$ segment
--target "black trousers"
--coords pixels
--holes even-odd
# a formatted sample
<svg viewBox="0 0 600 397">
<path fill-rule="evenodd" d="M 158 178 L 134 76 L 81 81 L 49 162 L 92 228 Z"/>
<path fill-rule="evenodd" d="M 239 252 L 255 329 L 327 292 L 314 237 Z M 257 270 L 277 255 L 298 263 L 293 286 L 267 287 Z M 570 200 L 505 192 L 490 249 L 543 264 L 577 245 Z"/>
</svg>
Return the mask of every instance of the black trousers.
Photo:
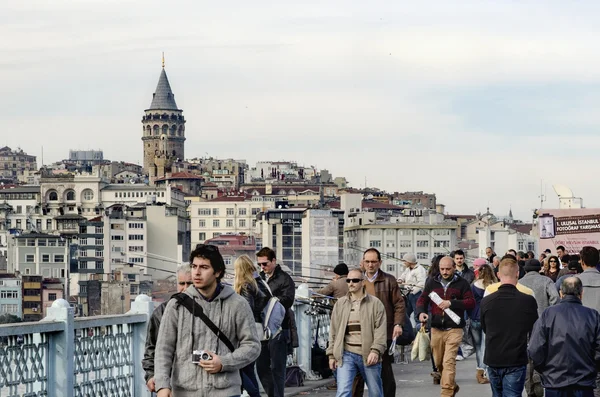
<svg viewBox="0 0 600 397">
<path fill-rule="evenodd" d="M 388 339 L 387 344 L 387 350 L 383 353 L 381 374 L 382 380 L 384 397 L 396 397 L 396 385 L 395 378 L 392 366 L 393 360 L 393 355 L 389 355 L 388 351 L 392 341 Z M 363 397 L 364 393 L 364 380 L 359 373 L 354 380 L 352 392 L 352 397 Z"/>
<path fill-rule="evenodd" d="M 256 363 L 257 372 L 261 383 L 268 397 L 284 397 L 285 378 L 286 374 L 287 352 L 287 346 L 289 339 L 289 329 L 285 329 L 276 337 L 266 342 L 261 342 L 262 346 L 261 353 Z"/>
</svg>

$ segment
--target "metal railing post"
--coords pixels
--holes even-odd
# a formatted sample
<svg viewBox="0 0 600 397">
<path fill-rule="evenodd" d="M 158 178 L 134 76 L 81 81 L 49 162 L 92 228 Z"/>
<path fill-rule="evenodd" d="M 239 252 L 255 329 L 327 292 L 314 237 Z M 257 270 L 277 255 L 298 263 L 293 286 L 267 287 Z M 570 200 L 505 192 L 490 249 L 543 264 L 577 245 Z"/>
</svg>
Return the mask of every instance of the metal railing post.
<svg viewBox="0 0 600 397">
<path fill-rule="evenodd" d="M 139 369 L 134 371 L 133 396 L 149 396 L 151 395 L 147 388 L 142 367 L 142 360 L 144 356 L 148 321 L 149 323 L 154 308 L 154 304 L 151 299 L 151 298 L 146 295 L 139 295 L 132 304 L 131 309 L 128 313 L 143 314 L 147 314 L 147 320 L 143 323 L 136 323 L 132 325 L 133 334 L 132 347 L 132 355 L 134 368 Z"/>
<path fill-rule="evenodd" d="M 299 346 L 297 350 L 297 357 L 298 365 L 307 375 L 311 370 L 311 350 L 312 346 L 311 317 L 305 313 L 311 306 L 304 304 L 297 304 L 295 308 L 297 321 L 296 327 L 298 332 Z"/>
<path fill-rule="evenodd" d="M 60 321 L 64 323 L 64 328 L 62 332 L 49 333 L 48 358 L 48 397 L 73 397 L 74 393 L 74 362 L 75 358 L 74 349 L 74 309 L 70 307 L 69 303 L 63 299 L 59 299 L 54 302 L 47 312 L 47 316 L 43 321 Z"/>
</svg>

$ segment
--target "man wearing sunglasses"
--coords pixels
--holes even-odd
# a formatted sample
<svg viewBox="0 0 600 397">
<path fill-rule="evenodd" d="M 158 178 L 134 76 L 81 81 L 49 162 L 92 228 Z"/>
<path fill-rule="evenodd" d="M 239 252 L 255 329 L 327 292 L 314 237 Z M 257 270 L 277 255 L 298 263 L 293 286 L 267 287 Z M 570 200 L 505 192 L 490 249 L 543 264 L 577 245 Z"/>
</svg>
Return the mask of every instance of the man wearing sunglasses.
<svg viewBox="0 0 600 397">
<path fill-rule="evenodd" d="M 282 331 L 276 336 L 267 341 L 262 341 L 261 352 L 259 358 L 256 362 L 257 372 L 262 385 L 268 396 L 269 397 L 284 397 L 285 377 L 287 357 L 287 346 L 290 341 L 290 327 L 289 310 L 293 305 L 295 297 L 295 284 L 290 275 L 283 271 L 277 263 L 275 251 L 267 247 L 263 247 L 257 254 L 257 263 L 261 268 L 260 277 L 266 280 L 273 296 L 277 297 L 286 310 L 286 315 L 281 325 Z"/>
<path fill-rule="evenodd" d="M 164 302 L 154 310 L 148 325 L 144 357 L 142 361 L 142 365 L 145 372 L 145 378 L 147 386 L 150 392 L 155 392 L 154 371 L 154 361 L 155 349 L 161 320 L 165 309 L 169 301 L 168 300 Z M 191 272 L 191 268 L 189 264 L 183 264 L 178 266 L 177 271 L 177 292 L 180 293 L 186 290 L 189 286 L 193 285 Z"/>
<path fill-rule="evenodd" d="M 381 375 L 382 365 L 382 357 L 386 355 L 387 325 L 385 308 L 381 301 L 374 296 L 367 294 L 363 279 L 363 275 L 361 269 L 351 269 L 346 280 L 349 292 L 346 296 L 340 298 L 335 305 L 332 314 L 327 352 L 330 368 L 337 371 L 337 396 L 350 396 L 354 379 L 358 373 L 366 380 L 370 397 L 380 397 L 384 395 Z"/>
</svg>

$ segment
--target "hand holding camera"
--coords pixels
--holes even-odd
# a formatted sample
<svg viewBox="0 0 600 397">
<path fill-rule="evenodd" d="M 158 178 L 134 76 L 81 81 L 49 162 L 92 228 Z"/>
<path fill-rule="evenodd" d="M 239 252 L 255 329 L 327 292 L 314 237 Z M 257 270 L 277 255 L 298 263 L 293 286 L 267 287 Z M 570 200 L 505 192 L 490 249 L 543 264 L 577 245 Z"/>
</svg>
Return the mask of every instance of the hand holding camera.
<svg viewBox="0 0 600 397">
<path fill-rule="evenodd" d="M 222 369 L 222 364 L 219 356 L 215 354 L 208 351 L 199 351 L 195 350 L 192 354 L 192 363 L 198 364 L 206 371 L 210 374 L 214 374 L 220 372 Z"/>
</svg>

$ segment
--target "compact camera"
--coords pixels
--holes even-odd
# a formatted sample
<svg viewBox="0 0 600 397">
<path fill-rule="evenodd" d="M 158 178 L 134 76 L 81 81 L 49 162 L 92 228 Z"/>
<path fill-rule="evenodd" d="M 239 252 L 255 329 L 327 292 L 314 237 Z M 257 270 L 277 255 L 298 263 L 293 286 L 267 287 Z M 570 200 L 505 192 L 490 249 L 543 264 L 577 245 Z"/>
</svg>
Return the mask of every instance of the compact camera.
<svg viewBox="0 0 600 397">
<path fill-rule="evenodd" d="M 203 350 L 194 350 L 192 353 L 192 363 L 197 364 L 201 361 L 203 361 L 212 360 L 212 356 L 207 352 Z"/>
</svg>

